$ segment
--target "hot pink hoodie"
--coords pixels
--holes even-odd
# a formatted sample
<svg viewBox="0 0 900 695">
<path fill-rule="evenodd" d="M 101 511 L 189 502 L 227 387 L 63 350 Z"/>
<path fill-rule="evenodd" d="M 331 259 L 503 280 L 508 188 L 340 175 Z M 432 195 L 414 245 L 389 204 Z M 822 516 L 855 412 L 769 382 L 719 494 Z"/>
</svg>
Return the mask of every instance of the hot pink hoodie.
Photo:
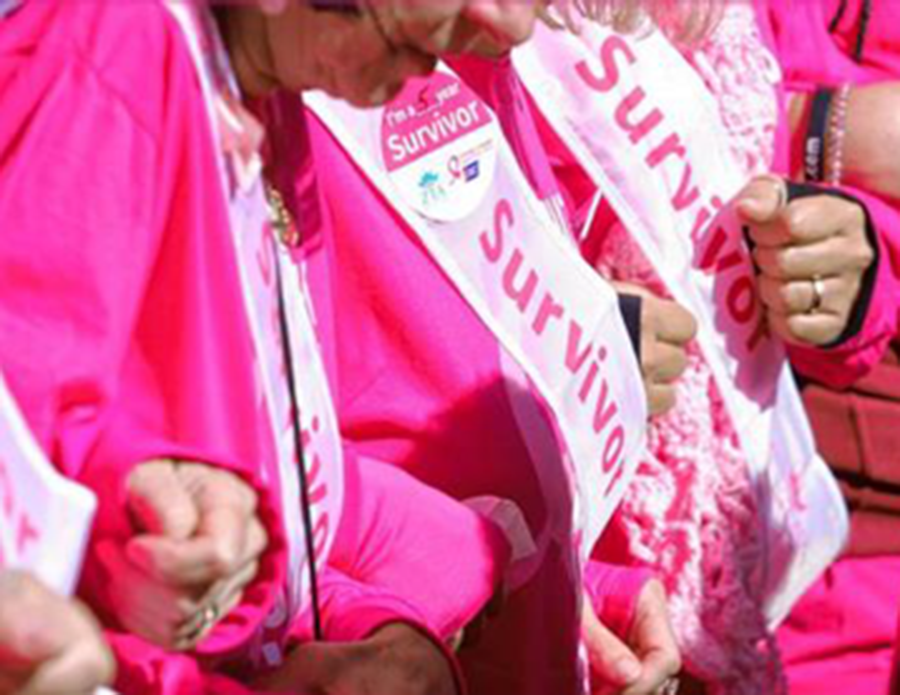
<svg viewBox="0 0 900 695">
<path fill-rule="evenodd" d="M 0 216 L 3 232 L 0 268 L 0 367 L 43 448 L 64 473 L 99 491 L 100 505 L 91 552 L 103 541 L 121 542 L 131 534 L 122 482 L 137 462 L 160 457 L 191 459 L 229 468 L 256 485 L 271 541 L 256 582 L 246 593 L 243 605 L 224 620 L 196 655 L 171 655 L 117 631 L 104 601 L 104 577 L 89 555 L 82 590 L 107 623 L 120 666 L 119 686 L 124 693 L 242 692 L 242 686 L 209 673 L 229 661 L 229 673 L 249 674 L 260 657 L 258 635 L 285 578 L 286 564 L 277 491 L 261 483 L 260 469 L 275 462 L 266 416 L 258 411 L 250 334 L 244 318 L 227 210 L 218 186 L 215 151 L 196 74 L 178 27 L 159 3 L 32 2 L 0 21 Z M 389 620 L 409 621 L 443 639 L 483 606 L 496 584 L 504 543 L 476 515 L 392 472 L 369 466 L 357 475 L 353 455 L 348 455 L 348 511 L 340 527 L 333 561 L 322 572 L 322 600 L 327 638 L 358 640 Z M 284 640 L 305 638 L 310 620 L 300 615 Z"/>
<path fill-rule="evenodd" d="M 874 0 L 861 63 L 851 58 L 861 27 L 862 0 L 847 0 L 845 9 L 832 34 L 828 27 L 837 15 L 841 0 L 769 0 L 761 6 L 759 17 L 770 36 L 784 71 L 786 92 L 812 92 L 819 86 L 835 86 L 844 82 L 859 84 L 900 77 L 900 8 L 894 2 Z M 882 360 L 887 346 L 900 328 L 900 209 L 865 191 L 843 185 L 840 190 L 858 199 L 866 208 L 877 235 L 879 261 L 873 295 L 861 332 L 837 347 L 822 349 L 791 347 L 791 361 L 801 373 L 830 386 L 842 388 L 850 385 Z M 784 122 L 778 139 L 783 142 L 778 171 L 791 171 L 789 159 L 801 157 L 804 135 L 802 131 L 794 136 L 792 146 Z"/>
<path fill-rule="evenodd" d="M 846 557 L 837 562 L 794 610 L 779 634 L 793 694 L 825 695 L 848 692 L 886 693 L 900 592 L 900 558 L 893 556 Z M 769 11 L 789 90 L 807 92 L 845 82 L 863 84 L 900 78 L 900 7 L 891 1 L 873 0 L 863 40 L 863 0 L 770 1 Z M 829 381 L 839 386 L 850 384 L 881 360 L 885 343 L 899 333 L 897 314 L 900 307 L 900 210 L 896 204 L 888 206 L 879 198 L 856 191 L 869 208 L 879 237 L 881 257 L 877 289 L 864 330 L 871 335 L 870 347 L 857 359 L 851 360 L 852 370 Z M 849 443 L 871 457 L 865 439 L 870 436 L 863 420 L 858 423 L 860 441 Z M 803 132 L 795 136 L 794 153 L 802 153 Z M 835 429 L 822 425 L 816 436 L 829 438 Z M 890 459 L 879 459 L 879 466 L 890 466 Z M 845 396 L 849 403 L 857 400 L 852 392 Z M 859 59 L 853 58 L 859 47 Z"/>
</svg>

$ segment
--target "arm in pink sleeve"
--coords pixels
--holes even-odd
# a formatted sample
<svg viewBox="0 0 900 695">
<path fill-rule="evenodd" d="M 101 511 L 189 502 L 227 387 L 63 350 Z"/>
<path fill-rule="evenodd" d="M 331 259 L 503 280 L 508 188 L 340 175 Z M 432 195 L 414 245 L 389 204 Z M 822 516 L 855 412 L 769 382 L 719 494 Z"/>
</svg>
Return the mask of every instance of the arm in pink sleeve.
<svg viewBox="0 0 900 695">
<path fill-rule="evenodd" d="M 839 191 L 859 202 L 866 209 L 870 231 L 870 239 L 877 245 L 876 256 L 877 266 L 871 270 L 856 310 L 857 314 L 851 321 L 859 324 L 855 333 L 835 345 L 819 348 L 791 345 L 789 351 L 792 364 L 803 375 L 835 388 L 845 388 L 863 376 L 881 360 L 890 341 L 897 335 L 900 316 L 900 212 L 878 197 L 858 189 L 843 187 Z"/>
<path fill-rule="evenodd" d="M 616 566 L 596 561 L 589 561 L 584 572 L 584 588 L 599 620 L 614 633 L 623 638 L 628 635 L 635 617 L 639 597 L 645 585 L 653 576 L 649 569 Z"/>
<path fill-rule="evenodd" d="M 27 3 L 4 23 L 0 46 L 0 198 L 0 368 L 41 446 L 61 471 L 97 491 L 100 504 L 93 540 L 121 540 L 131 534 L 123 488 L 129 473 L 142 460 L 177 455 L 234 469 L 253 483 L 253 460 L 237 461 L 226 446 L 196 446 L 218 440 L 207 418 L 183 436 L 173 436 L 172 384 L 186 386 L 218 403 L 203 377 L 222 375 L 212 367 L 229 361 L 203 347 L 206 370 L 182 370 L 182 379 L 163 382 L 161 360 L 148 356 L 150 348 L 166 353 L 173 331 L 152 331 L 153 322 L 144 322 L 150 294 L 156 296 L 157 326 L 170 326 L 184 296 L 182 285 L 160 277 L 160 259 L 168 252 L 173 264 L 186 261 L 187 245 L 177 232 L 210 219 L 209 211 L 187 203 L 207 189 L 202 178 L 214 165 L 201 168 L 211 149 L 195 75 L 181 37 L 164 8 L 155 4 Z M 264 563 L 261 584 L 247 594 L 249 613 L 235 612 L 240 628 L 229 642 L 253 628 L 270 600 L 283 569 L 278 520 L 263 487 L 256 485 L 274 549 Z M 88 557 L 84 587 L 96 587 L 94 607 L 103 613 L 103 578 L 91 575 L 97 564 Z M 208 317 L 192 311 L 187 318 L 206 328 Z M 199 411 L 182 403 L 177 415 Z M 227 343 L 231 360 L 236 347 Z"/>
<path fill-rule="evenodd" d="M 425 626 L 444 639 L 452 637 L 479 613 L 499 589 L 510 558 L 510 547 L 499 528 L 476 512 L 444 494 L 422 483 L 396 467 L 374 460 L 347 456 L 346 495 L 345 511 L 329 563 L 350 577 L 401 596 L 421 613 Z"/>
</svg>

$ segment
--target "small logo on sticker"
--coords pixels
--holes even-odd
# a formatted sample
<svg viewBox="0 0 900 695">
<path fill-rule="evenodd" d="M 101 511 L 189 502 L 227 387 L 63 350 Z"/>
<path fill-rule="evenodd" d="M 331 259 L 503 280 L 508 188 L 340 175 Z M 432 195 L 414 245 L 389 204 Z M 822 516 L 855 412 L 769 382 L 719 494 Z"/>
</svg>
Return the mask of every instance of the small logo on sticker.
<svg viewBox="0 0 900 695">
<path fill-rule="evenodd" d="M 458 221 L 471 214 L 484 199 L 492 186 L 500 138 L 500 132 L 493 114 L 471 89 L 453 75 L 439 72 L 427 78 L 412 80 L 398 97 L 385 108 L 381 126 L 382 156 L 386 171 L 406 203 L 422 215 L 436 221 Z"/>
</svg>

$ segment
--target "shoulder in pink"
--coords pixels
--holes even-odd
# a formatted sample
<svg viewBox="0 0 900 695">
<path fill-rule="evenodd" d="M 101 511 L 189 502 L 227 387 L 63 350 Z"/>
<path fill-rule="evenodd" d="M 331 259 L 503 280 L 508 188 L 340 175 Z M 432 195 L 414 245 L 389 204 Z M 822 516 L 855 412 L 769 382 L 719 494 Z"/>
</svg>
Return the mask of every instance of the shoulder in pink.
<svg viewBox="0 0 900 695">
<path fill-rule="evenodd" d="M 205 645 L 211 653 L 225 653 L 245 644 L 271 609 L 285 572 L 280 525 L 271 490 L 261 484 L 255 463 L 272 456 L 271 445 L 258 411 L 250 338 L 240 312 L 241 296 L 235 280 L 235 260 L 221 193 L 208 183 L 216 178 L 213 144 L 193 68 L 176 27 L 158 3 L 31 3 L 5 19 L 0 37 L 0 214 L 5 239 L 0 254 L 0 366 L 43 448 L 64 472 L 99 492 L 100 505 L 91 552 L 104 540 L 121 540 L 131 533 L 124 503 L 123 480 L 138 462 L 161 457 L 187 458 L 230 468 L 256 485 L 272 541 L 256 585 Z M 81 589 L 98 613 L 109 621 L 102 574 L 90 553 Z M 141 657 L 138 649 L 117 654 L 122 665 Z M 156 683 L 163 690 L 167 675 Z"/>
<path fill-rule="evenodd" d="M 512 498 L 521 507 L 533 535 L 538 539 L 541 557 L 527 585 L 507 597 L 503 610 L 481 628 L 476 646 L 461 653 L 471 692 L 486 695 L 502 692 L 536 695 L 577 693 L 580 686 L 577 671 L 577 594 L 560 591 L 559 586 L 572 586 L 573 559 L 559 539 L 569 538 L 568 491 L 560 467 L 557 491 L 545 493 L 530 460 L 532 455 L 517 426 L 518 411 L 533 409 L 533 397 L 507 374 L 512 361 L 421 247 L 411 231 L 357 168 L 321 123 L 310 118 L 310 135 L 327 210 L 322 252 L 311 258 L 311 278 L 316 279 L 315 267 L 326 264 L 334 270 L 332 296 L 312 288 L 318 314 L 335 315 L 334 343 L 325 347 L 335 355 L 338 408 L 343 431 L 362 455 L 399 465 L 418 478 L 459 500 L 485 496 Z M 543 442 L 549 467 L 559 455 L 556 442 Z"/>
</svg>

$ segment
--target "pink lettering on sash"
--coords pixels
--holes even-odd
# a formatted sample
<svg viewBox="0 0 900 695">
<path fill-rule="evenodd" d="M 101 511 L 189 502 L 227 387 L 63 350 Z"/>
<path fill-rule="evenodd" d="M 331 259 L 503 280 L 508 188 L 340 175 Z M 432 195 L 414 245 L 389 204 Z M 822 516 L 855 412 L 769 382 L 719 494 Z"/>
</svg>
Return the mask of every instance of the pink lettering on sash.
<svg viewBox="0 0 900 695">
<path fill-rule="evenodd" d="M 565 312 L 562 306 L 556 302 L 548 290 L 545 294 L 534 320 L 532 324 L 532 328 L 537 335 L 541 335 L 544 331 L 551 318 L 562 318 Z"/>
<path fill-rule="evenodd" d="M 40 540 L 40 532 L 34 523 L 31 511 L 24 507 L 17 495 L 7 462 L 0 458 L 0 512 L 2 516 L 0 522 L 12 530 L 11 539 L 14 544 L 14 552 L 18 557 L 22 557 L 28 553 L 32 546 Z M 8 558 L 2 557 L 0 567 L 4 566 Z M 4 552 L 0 543 L 0 553 Z"/>
<path fill-rule="evenodd" d="M 529 305 L 537 287 L 538 278 L 534 270 L 528 270 L 526 279 L 520 286 L 516 286 L 516 279 L 522 266 L 524 257 L 521 250 L 515 249 L 507 265 L 503 275 L 503 288 L 508 297 L 516 303 L 520 311 L 525 312 Z"/>
<path fill-rule="evenodd" d="M 686 160 L 687 152 L 680 134 L 673 129 L 645 154 L 645 161 L 651 169 L 680 166 L 679 178 L 671 201 L 676 214 L 687 214 L 697 206 L 691 237 L 698 249 L 697 266 L 727 284 L 721 308 L 737 326 L 751 325 L 754 331 L 743 338 L 742 343 L 751 352 L 760 346 L 765 334 L 758 324 L 751 324 L 753 317 L 759 313 L 759 302 L 741 235 L 718 225 L 709 231 L 708 225 L 724 205 L 715 195 L 706 203 L 703 193 L 694 180 L 693 168 Z M 643 87 L 636 86 L 620 98 L 613 111 L 613 121 L 633 145 L 637 146 L 668 122 L 660 105 L 653 103 Z M 621 36 L 609 36 L 602 42 L 599 53 L 603 73 L 597 76 L 585 60 L 575 63 L 575 70 L 580 79 L 591 89 L 601 93 L 609 93 L 621 83 L 624 64 L 637 65 L 640 59 Z"/>
<path fill-rule="evenodd" d="M 641 119 L 634 121 L 634 113 L 641 104 L 645 102 L 647 96 L 645 91 L 638 86 L 622 100 L 616 110 L 614 117 L 616 122 L 628 135 L 631 142 L 636 145 L 641 141 L 661 124 L 664 119 L 661 111 L 657 108 L 653 108 Z"/>
<path fill-rule="evenodd" d="M 512 207 L 507 200 L 501 199 L 496 206 L 494 215 L 493 236 L 493 242 L 487 230 L 480 236 L 482 248 L 487 259 L 492 263 L 497 263 L 503 255 L 503 231 L 504 227 L 512 225 L 514 221 Z"/>
<path fill-rule="evenodd" d="M 603 445 L 601 465 L 605 474 L 615 473 L 605 487 L 605 495 L 610 494 L 624 470 L 625 429 L 621 422 L 620 408 L 608 381 L 603 374 L 602 365 L 609 353 L 605 346 L 596 347 L 593 342 L 584 340 L 585 330 L 575 318 L 568 319 L 564 352 L 559 357 L 564 367 L 576 379 L 581 379 L 578 394 L 579 402 L 591 408 L 590 397 L 596 392 L 591 423 L 594 431 L 598 434 L 610 431 Z M 493 230 L 484 230 L 478 237 L 478 243 L 485 261 L 492 266 L 500 265 L 500 280 L 504 294 L 522 314 L 526 314 L 534 304 L 534 299 L 542 289 L 544 282 L 536 269 L 538 265 L 528 262 L 527 250 L 523 247 L 505 248 L 505 231 L 512 230 L 517 218 L 509 200 L 500 198 L 495 205 Z M 557 326 L 569 314 L 558 300 L 545 290 L 529 326 L 537 337 L 549 336 L 548 327 Z"/>
<path fill-rule="evenodd" d="M 600 50 L 600 61 L 604 69 L 605 74 L 598 78 L 590 69 L 586 61 L 581 61 L 575 65 L 575 69 L 580 78 L 592 89 L 601 93 L 605 93 L 616 87 L 620 79 L 620 72 L 615 60 L 617 54 L 624 56 L 628 63 L 633 64 L 637 61 L 637 58 L 629 45 L 621 36 L 611 36 L 603 43 Z"/>
</svg>

